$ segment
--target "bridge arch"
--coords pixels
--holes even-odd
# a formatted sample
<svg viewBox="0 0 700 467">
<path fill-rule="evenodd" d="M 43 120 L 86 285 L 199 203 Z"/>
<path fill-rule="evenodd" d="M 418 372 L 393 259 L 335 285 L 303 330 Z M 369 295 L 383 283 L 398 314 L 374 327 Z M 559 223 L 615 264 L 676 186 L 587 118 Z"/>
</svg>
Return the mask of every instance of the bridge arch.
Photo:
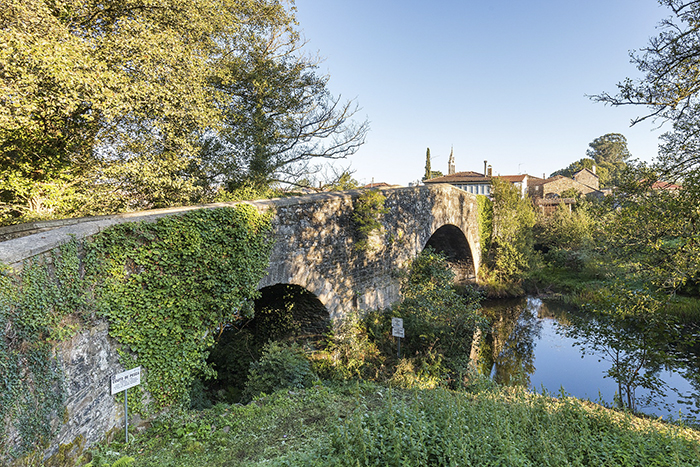
<svg viewBox="0 0 700 467">
<path fill-rule="evenodd" d="M 438 252 L 445 254 L 451 267 L 455 273 L 455 283 L 461 285 L 475 281 L 476 277 L 474 258 L 471 247 L 467 238 L 463 231 L 458 227 L 452 224 L 445 224 L 436 230 L 431 236 L 425 244 L 424 249 L 429 247 Z"/>
<path fill-rule="evenodd" d="M 253 333 L 265 340 L 291 338 L 295 340 L 318 341 L 330 328 L 331 321 L 329 311 L 316 294 L 297 284 L 278 283 L 259 289 L 261 295 L 254 303 L 255 314 L 247 325 Z"/>
</svg>

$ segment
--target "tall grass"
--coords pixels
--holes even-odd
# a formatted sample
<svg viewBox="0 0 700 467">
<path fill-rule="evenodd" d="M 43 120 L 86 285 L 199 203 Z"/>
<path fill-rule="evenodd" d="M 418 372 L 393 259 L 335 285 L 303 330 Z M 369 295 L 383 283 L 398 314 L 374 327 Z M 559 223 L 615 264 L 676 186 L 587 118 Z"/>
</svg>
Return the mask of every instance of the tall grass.
<svg viewBox="0 0 700 467">
<path fill-rule="evenodd" d="M 295 391 L 283 391 L 242 406 L 219 405 L 208 411 L 172 413 L 156 421 L 150 429 L 136 436 L 128 448 L 117 442 L 93 451 L 93 467 L 109 465 L 110 457 L 127 455 L 137 458 L 133 466 L 354 466 L 700 466 L 700 433 L 691 429 L 627 415 L 572 398 L 532 394 L 519 389 L 495 388 L 477 393 L 456 392 L 443 389 L 421 390 L 392 389 L 375 384 L 357 382 Z"/>
</svg>

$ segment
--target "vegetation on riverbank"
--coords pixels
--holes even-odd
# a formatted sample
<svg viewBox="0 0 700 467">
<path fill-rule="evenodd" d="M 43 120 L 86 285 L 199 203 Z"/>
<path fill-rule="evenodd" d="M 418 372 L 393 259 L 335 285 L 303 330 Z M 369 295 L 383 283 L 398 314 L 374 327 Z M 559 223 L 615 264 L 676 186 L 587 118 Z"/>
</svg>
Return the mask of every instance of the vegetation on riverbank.
<svg viewBox="0 0 700 467">
<path fill-rule="evenodd" d="M 128 447 L 118 440 L 95 449 L 83 457 L 93 467 L 107 466 L 127 455 L 136 459 L 131 466 L 190 466 L 213 465 L 331 466 L 518 465 L 556 466 L 565 465 L 631 465 L 700 466 L 700 434 L 693 430 L 619 413 L 574 398 L 536 395 L 512 388 L 497 388 L 487 384 L 470 392 L 460 392 L 443 389 L 391 389 L 381 385 L 357 381 L 343 384 L 317 384 L 306 390 L 283 391 L 260 398 L 244 406 L 220 404 L 206 411 L 170 413 L 157 418 L 146 431 L 134 434 Z"/>
<path fill-rule="evenodd" d="M 244 404 L 217 403 L 206 410 L 172 409 L 134 431 L 129 446 L 124 445 L 122 432 L 114 430 L 111 442 L 98 446 L 83 454 L 76 464 L 103 467 L 134 458 L 132 466 L 267 465 L 279 466 L 324 465 L 352 466 L 361 465 L 667 465 L 700 466 L 700 433 L 690 428 L 642 418 L 562 395 L 535 395 L 522 388 L 500 387 L 471 367 L 467 354 L 473 331 L 480 326 L 477 295 L 458 296 L 451 285 L 452 276 L 443 256 L 428 250 L 415 261 L 403 281 L 403 301 L 391 309 L 348 320 L 329 337 L 324 349 L 304 353 L 299 345 L 284 343 L 267 344 L 260 359 L 251 364 L 247 382 L 242 390 Z M 409 337 L 403 341 L 403 357 L 398 359 L 389 324 L 392 317 L 402 317 Z"/>
</svg>

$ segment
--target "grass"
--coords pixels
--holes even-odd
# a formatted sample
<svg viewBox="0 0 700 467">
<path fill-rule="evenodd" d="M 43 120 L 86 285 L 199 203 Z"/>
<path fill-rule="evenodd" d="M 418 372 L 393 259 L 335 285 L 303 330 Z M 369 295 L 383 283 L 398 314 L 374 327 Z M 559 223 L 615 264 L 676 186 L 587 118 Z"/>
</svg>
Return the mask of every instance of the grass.
<svg viewBox="0 0 700 467">
<path fill-rule="evenodd" d="M 91 451 L 93 467 L 109 465 L 121 457 L 130 456 L 136 459 L 132 466 L 401 466 L 470 466 L 700 466 L 700 432 L 688 428 L 637 417 L 565 396 L 555 397 L 534 394 L 511 388 L 496 388 L 476 393 L 456 392 L 443 389 L 421 390 L 400 390 L 369 383 L 348 383 L 328 386 L 317 385 L 310 389 L 291 392 L 283 391 L 254 401 L 247 405 L 218 405 L 206 411 L 169 413 L 154 421 L 146 431 L 135 434 L 128 447 L 119 442 L 100 446 Z"/>
</svg>

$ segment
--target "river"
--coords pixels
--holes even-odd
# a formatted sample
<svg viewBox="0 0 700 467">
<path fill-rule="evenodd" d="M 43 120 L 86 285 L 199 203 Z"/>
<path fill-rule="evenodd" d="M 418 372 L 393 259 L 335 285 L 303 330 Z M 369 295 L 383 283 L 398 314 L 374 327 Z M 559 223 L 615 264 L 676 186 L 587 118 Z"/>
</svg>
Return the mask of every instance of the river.
<svg viewBox="0 0 700 467">
<path fill-rule="evenodd" d="M 615 323 L 600 323 L 591 316 L 558 301 L 528 297 L 521 299 L 494 300 L 483 303 L 484 312 L 493 322 L 491 330 L 480 342 L 479 359 L 480 370 L 502 384 L 527 386 L 538 392 L 546 392 L 557 395 L 561 392 L 609 406 L 615 405 L 616 398 L 622 393 L 622 401 L 647 414 L 674 420 L 682 419 L 692 424 L 700 424 L 700 331 L 695 327 L 673 325 L 666 329 L 662 326 L 617 329 Z"/>
</svg>

